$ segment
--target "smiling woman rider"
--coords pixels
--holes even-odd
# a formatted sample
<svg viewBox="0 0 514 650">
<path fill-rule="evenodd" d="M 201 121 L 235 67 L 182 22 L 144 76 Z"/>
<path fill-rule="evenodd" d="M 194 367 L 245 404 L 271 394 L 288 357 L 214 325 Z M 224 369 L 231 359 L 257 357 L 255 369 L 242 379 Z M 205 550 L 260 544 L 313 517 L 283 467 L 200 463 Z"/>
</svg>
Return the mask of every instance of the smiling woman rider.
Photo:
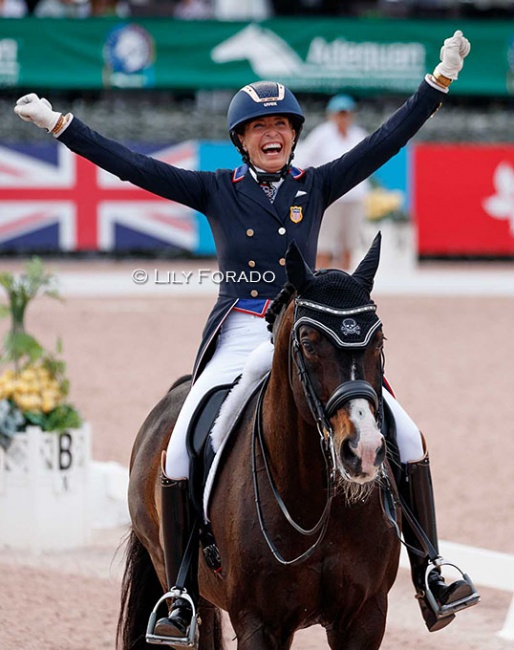
<svg viewBox="0 0 514 650">
<path fill-rule="evenodd" d="M 314 269 L 319 229 L 326 208 L 394 156 L 439 108 L 452 81 L 456 79 L 471 46 L 459 30 L 442 45 L 440 64 L 420 82 L 419 88 L 380 128 L 340 158 L 319 167 L 303 170 L 292 166 L 293 154 L 305 120 L 295 96 L 282 84 L 270 81 L 253 82 L 235 93 L 227 114 L 229 135 L 244 161 L 236 170 L 222 169 L 212 173 L 184 170 L 132 151 L 92 130 L 74 116 L 55 112 L 47 101 L 32 93 L 19 99 L 14 110 L 23 119 L 49 131 L 68 148 L 115 175 L 160 196 L 183 204 L 206 215 L 213 233 L 222 280 L 219 286 L 219 297 L 207 321 L 193 371 L 193 385 L 181 411 L 166 451 L 162 469 L 162 530 L 168 587 L 174 587 L 193 518 L 188 495 L 189 460 L 186 448 L 186 433 L 192 416 L 203 397 L 215 386 L 227 384 L 238 378 L 251 351 L 270 338 L 264 317 L 266 310 L 286 282 L 285 253 L 294 240 L 307 264 Z M 428 456 L 421 433 L 389 391 L 383 394 L 394 415 L 404 479 L 399 489 L 436 550 L 437 534 Z M 428 583 L 436 605 L 427 597 L 425 578 L 429 557 L 407 524 L 403 534 L 408 543 L 414 584 L 426 626 L 433 632 L 452 622 L 455 612 L 478 601 L 478 596 L 466 579 L 446 585 L 438 567 L 429 572 Z M 173 647 L 184 647 L 193 612 L 187 599 L 179 597 L 173 601 L 168 615 L 157 622 L 155 634 L 173 638 Z M 246 276 L 249 271 L 260 272 L 260 282 L 230 282 L 229 278 Z M 193 576 L 187 591 L 195 600 L 198 596 Z M 441 605 L 450 606 L 441 617 Z"/>
</svg>

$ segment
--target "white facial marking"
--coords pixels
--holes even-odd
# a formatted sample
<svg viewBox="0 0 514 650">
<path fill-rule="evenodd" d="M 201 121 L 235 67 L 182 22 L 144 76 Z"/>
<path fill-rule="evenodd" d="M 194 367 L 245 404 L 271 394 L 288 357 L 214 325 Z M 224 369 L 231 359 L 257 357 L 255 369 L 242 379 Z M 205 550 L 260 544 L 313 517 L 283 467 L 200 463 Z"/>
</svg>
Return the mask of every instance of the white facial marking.
<svg viewBox="0 0 514 650">
<path fill-rule="evenodd" d="M 351 401 L 349 411 L 350 419 L 356 430 L 356 437 L 357 447 L 353 450 L 361 460 L 363 474 L 365 474 L 364 481 L 369 480 L 374 478 L 378 469 L 375 465 L 376 455 L 383 442 L 383 437 L 377 425 L 375 418 L 368 400 L 360 398 Z"/>
</svg>

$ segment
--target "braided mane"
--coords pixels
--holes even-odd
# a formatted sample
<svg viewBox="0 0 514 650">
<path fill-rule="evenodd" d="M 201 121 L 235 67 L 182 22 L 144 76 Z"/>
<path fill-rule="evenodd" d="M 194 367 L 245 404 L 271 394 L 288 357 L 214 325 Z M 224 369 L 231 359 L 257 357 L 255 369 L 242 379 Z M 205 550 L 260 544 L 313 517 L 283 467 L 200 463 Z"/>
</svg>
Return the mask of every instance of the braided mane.
<svg viewBox="0 0 514 650">
<path fill-rule="evenodd" d="M 268 324 L 268 330 L 272 332 L 274 324 L 284 308 L 288 305 L 296 290 L 292 283 L 286 283 L 281 290 L 270 306 L 265 316 L 265 319 Z"/>
</svg>

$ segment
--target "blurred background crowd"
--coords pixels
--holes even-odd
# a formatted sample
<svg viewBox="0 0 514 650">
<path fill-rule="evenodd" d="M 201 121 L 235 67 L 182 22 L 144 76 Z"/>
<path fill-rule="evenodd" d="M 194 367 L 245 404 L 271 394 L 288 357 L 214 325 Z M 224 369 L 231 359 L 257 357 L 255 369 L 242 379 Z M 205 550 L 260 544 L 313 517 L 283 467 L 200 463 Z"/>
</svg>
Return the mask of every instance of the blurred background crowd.
<svg viewBox="0 0 514 650">
<path fill-rule="evenodd" d="M 333 16 L 358 17 L 362 16 L 420 18 L 439 18 L 443 19 L 458 18 L 502 19 L 514 16 L 514 0 L 509 0 L 0 0 L 0 17 L 21 17 L 27 15 L 43 17 L 74 17 L 81 18 L 110 15 L 148 17 L 160 16 L 175 17 L 182 19 L 232 19 L 277 17 L 282 16 Z"/>
</svg>

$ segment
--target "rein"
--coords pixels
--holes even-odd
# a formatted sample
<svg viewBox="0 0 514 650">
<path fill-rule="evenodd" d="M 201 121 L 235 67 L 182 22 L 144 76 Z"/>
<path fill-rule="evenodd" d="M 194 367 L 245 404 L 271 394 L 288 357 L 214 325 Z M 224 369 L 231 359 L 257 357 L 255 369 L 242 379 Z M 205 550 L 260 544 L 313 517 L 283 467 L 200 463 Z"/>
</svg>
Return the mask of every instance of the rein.
<svg viewBox="0 0 514 650">
<path fill-rule="evenodd" d="M 333 437 L 333 428 L 329 420 L 339 408 L 349 401 L 358 398 L 364 398 L 374 406 L 379 428 L 383 417 L 379 399 L 376 392 L 369 382 L 362 380 L 345 381 L 336 388 L 324 407 L 318 397 L 307 369 L 296 334 L 296 330 L 293 325 L 290 339 L 289 366 L 289 378 L 291 385 L 292 375 L 291 359 L 293 360 L 310 410 L 318 430 L 327 479 L 327 495 L 322 514 L 315 525 L 307 530 L 294 521 L 278 490 L 270 469 L 267 450 L 263 436 L 262 423 L 262 414 L 263 400 L 269 381 L 269 374 L 259 392 L 255 413 L 252 435 L 252 472 L 256 507 L 260 527 L 266 542 L 276 560 L 283 565 L 296 565 L 308 559 L 321 543 L 327 530 L 337 477 L 338 468 Z M 271 539 L 264 522 L 257 473 L 257 444 L 259 445 L 268 481 L 276 502 L 289 525 L 303 536 L 319 535 L 307 550 L 291 560 L 285 560 Z M 343 466 L 338 469 L 345 478 L 350 479 Z"/>
<path fill-rule="evenodd" d="M 296 565 L 308 559 L 314 552 L 324 538 L 328 525 L 332 501 L 334 494 L 334 486 L 333 473 L 330 469 L 333 464 L 332 454 L 324 443 L 326 439 L 322 437 L 323 456 L 328 479 L 327 498 L 323 511 L 317 523 L 311 529 L 305 529 L 294 521 L 278 491 L 269 466 L 268 455 L 263 437 L 262 426 L 262 408 L 264 396 L 269 382 L 269 374 L 260 390 L 256 407 L 252 437 L 252 472 L 255 496 L 255 500 L 260 527 L 267 544 L 276 560 L 283 565 Z M 265 525 L 262 509 L 257 475 L 256 460 L 256 444 L 259 444 L 268 480 L 275 499 L 281 511 L 288 522 L 295 530 L 304 536 L 312 536 L 319 532 L 318 537 L 308 549 L 292 560 L 285 560 L 271 539 Z"/>
</svg>

